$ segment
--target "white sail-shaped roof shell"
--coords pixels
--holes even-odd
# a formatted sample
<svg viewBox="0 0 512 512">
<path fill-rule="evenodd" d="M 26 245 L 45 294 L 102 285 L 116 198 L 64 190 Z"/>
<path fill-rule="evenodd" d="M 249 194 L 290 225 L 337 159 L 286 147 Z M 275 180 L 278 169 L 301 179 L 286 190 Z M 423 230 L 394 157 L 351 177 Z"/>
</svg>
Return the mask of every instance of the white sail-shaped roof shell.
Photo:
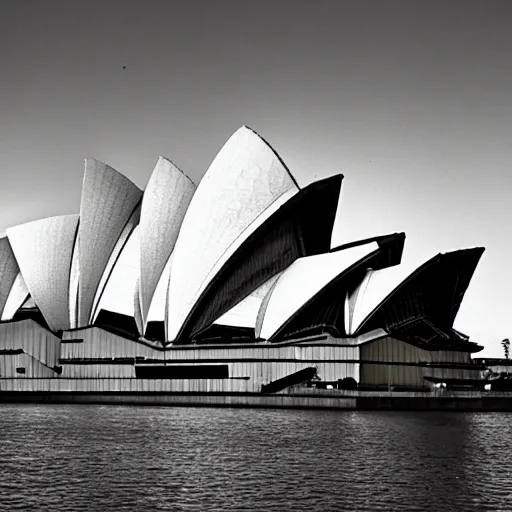
<svg viewBox="0 0 512 512">
<path fill-rule="evenodd" d="M 125 225 L 122 232 L 117 241 L 112 251 L 96 291 L 91 312 L 89 323 L 93 324 L 93 320 L 97 317 L 99 310 L 99 303 L 114 269 L 117 264 L 121 254 L 135 229 L 138 227 L 140 218 L 140 205 L 135 208 L 135 209 L 127 223 Z"/>
<path fill-rule="evenodd" d="M 78 327 L 89 325 L 97 290 L 110 257 L 123 230 L 139 205 L 142 197 L 142 191 L 124 176 L 105 164 L 88 158 L 85 163 L 85 170 L 80 209 L 79 244 L 79 259 L 80 275 Z"/>
<path fill-rule="evenodd" d="M 138 282 L 140 263 L 140 231 L 138 225 L 128 239 L 119 256 L 106 285 L 103 293 L 99 301 L 93 321 L 95 321 L 100 311 L 103 310 L 130 316 L 135 318 L 136 314 L 134 300 L 134 294 L 138 289 Z"/>
<path fill-rule="evenodd" d="M 7 229 L 7 234 L 23 277 L 29 291 L 50 328 L 55 331 L 69 329 L 69 281 L 72 253 L 78 225 L 78 215 L 68 215 L 43 219 Z"/>
<path fill-rule="evenodd" d="M 378 245 L 374 242 L 335 252 L 297 259 L 289 268 L 284 271 L 273 287 L 269 291 L 261 306 L 262 310 L 258 314 L 255 334 L 256 338 L 268 339 L 272 337 L 284 323 L 312 298 L 341 273 L 369 254 L 378 249 Z"/>
<path fill-rule="evenodd" d="M 18 274 L 19 274 L 19 268 L 7 237 L 2 237 L 0 240 L 0 316 L 3 316 L 3 312 Z"/>
<path fill-rule="evenodd" d="M 349 318 L 345 317 L 346 324 L 345 326 L 347 334 L 354 334 L 363 322 L 384 300 L 410 273 L 410 268 L 399 265 L 393 267 L 381 269 L 376 271 L 369 269 L 365 277 L 359 286 L 350 294 L 346 297 L 347 309 L 352 310 L 352 314 Z"/>
<path fill-rule="evenodd" d="M 18 272 L 4 306 L 1 316 L 1 321 L 11 321 L 16 313 L 26 301 L 29 295 L 29 292 L 23 278 L 21 272 Z"/>
<path fill-rule="evenodd" d="M 281 272 L 264 283 L 258 288 L 217 320 L 215 324 L 221 325 L 242 327 L 255 328 L 258 312 L 265 296 L 280 276 Z"/>
<path fill-rule="evenodd" d="M 195 303 L 221 267 L 248 236 L 256 230 L 267 217 L 264 213 L 277 203 L 283 204 L 298 191 L 297 185 L 279 158 L 267 144 L 250 129 L 243 127 L 234 134 L 219 152 L 201 181 L 186 213 L 174 252 L 169 287 L 167 337 L 170 342 L 176 339 Z"/>
<path fill-rule="evenodd" d="M 140 244 L 141 252 L 140 285 L 141 308 L 144 328 L 147 324 L 148 314 L 159 280 L 173 250 L 180 230 L 183 219 L 196 188 L 193 182 L 171 162 L 165 158 L 160 157 L 144 192 L 140 221 Z"/>
</svg>

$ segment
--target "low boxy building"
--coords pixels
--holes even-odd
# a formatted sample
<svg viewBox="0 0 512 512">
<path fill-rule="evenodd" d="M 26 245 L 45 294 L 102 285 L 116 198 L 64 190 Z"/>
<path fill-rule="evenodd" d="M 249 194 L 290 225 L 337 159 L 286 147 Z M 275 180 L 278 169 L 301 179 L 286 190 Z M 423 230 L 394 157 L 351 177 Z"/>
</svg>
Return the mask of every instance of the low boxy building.
<svg viewBox="0 0 512 512">
<path fill-rule="evenodd" d="M 383 235 L 331 248 L 331 238 L 343 177 L 339 174 L 301 187 L 276 152 L 252 130 L 243 126 L 224 145 L 197 186 L 169 160 L 160 157 L 144 192 L 108 165 L 87 159 L 79 215 L 59 216 L 9 228 L 0 242 L 0 389 L 16 389 L 23 380 L 23 390 L 237 393 L 271 392 L 304 382 L 316 385 L 371 390 L 422 390 L 442 380 L 479 379 L 481 368 L 471 360 L 471 354 L 482 349 L 452 327 L 460 304 L 484 249 L 476 248 L 436 255 L 410 275 L 404 275 L 400 265 L 405 239 L 404 233 Z"/>
</svg>

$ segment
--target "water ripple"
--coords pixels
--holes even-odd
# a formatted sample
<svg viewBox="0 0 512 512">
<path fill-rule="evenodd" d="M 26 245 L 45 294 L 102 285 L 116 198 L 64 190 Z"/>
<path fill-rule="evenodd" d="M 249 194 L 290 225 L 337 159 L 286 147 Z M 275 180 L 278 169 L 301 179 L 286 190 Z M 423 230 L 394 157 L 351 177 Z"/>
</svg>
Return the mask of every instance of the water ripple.
<svg viewBox="0 0 512 512">
<path fill-rule="evenodd" d="M 361 412 L 95 406 L 91 405 L 1 405 L 0 413 L 0 510 L 77 511 L 262 511 L 419 511 L 512 510 L 512 459 L 509 448 L 512 437 L 512 413 Z"/>
</svg>

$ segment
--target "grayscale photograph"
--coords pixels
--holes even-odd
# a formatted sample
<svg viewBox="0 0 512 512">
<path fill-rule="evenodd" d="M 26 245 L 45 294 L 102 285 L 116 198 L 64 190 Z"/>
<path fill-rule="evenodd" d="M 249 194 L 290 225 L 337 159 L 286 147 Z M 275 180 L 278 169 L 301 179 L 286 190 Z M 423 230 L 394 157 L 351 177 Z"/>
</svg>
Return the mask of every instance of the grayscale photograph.
<svg viewBox="0 0 512 512">
<path fill-rule="evenodd" d="M 509 235 L 512 227 L 512 0 L 0 0 L 0 511 L 83 512 L 172 512 L 512 511 L 512 309 Z"/>
</svg>

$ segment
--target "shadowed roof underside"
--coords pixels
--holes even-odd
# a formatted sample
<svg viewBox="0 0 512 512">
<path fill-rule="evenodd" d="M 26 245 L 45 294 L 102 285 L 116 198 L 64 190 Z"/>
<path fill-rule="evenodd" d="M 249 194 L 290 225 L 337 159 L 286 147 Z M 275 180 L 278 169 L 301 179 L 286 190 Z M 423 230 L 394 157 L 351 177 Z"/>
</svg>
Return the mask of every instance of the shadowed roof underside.
<svg viewBox="0 0 512 512">
<path fill-rule="evenodd" d="M 378 326 L 392 331 L 414 318 L 427 318 L 438 328 L 447 333 L 451 330 L 465 293 L 485 248 L 472 248 L 437 255 L 422 265 L 393 290 L 368 315 L 361 323 L 354 334 L 358 335 L 363 332 L 370 331 Z M 371 281 L 368 286 L 372 285 Z"/>
<path fill-rule="evenodd" d="M 254 132 L 246 127 L 242 127 L 229 139 L 216 156 L 200 183 L 185 215 L 179 235 L 175 245 L 169 285 L 167 328 L 168 341 L 172 341 L 183 335 L 184 325 L 195 304 L 219 271 L 237 249 L 259 226 L 257 219 L 265 220 L 264 212 L 276 204 L 281 204 L 297 192 L 298 188 L 289 172 L 272 148 Z"/>
<path fill-rule="evenodd" d="M 405 237 L 403 233 L 370 238 L 333 248 L 330 253 L 311 258 L 300 259 L 284 273 L 270 296 L 266 298 L 266 309 L 260 311 L 258 316 L 259 324 L 255 335 L 274 342 L 297 335 L 301 336 L 310 331 L 314 332 L 326 328 L 339 335 L 345 335 L 345 327 L 346 317 L 350 317 L 350 308 L 346 312 L 345 298 L 348 292 L 359 284 L 364 277 L 367 267 L 380 268 L 400 264 Z"/>
<path fill-rule="evenodd" d="M 342 176 L 338 175 L 314 183 L 306 187 L 289 200 L 264 222 L 239 246 L 237 250 L 219 271 L 194 306 L 184 325 L 179 338 L 180 343 L 190 342 L 194 336 L 207 328 L 222 315 L 268 280 L 288 267 L 299 257 L 320 254 L 329 250 L 330 243 L 342 180 Z"/>
<path fill-rule="evenodd" d="M 290 267 L 285 270 L 269 293 L 270 297 L 264 301 L 264 311 L 257 315 L 259 321 L 256 327 L 256 338 L 271 339 L 289 323 L 299 310 L 314 297 L 329 283 L 337 276 L 369 253 L 377 249 L 375 242 L 341 251 L 297 259 Z"/>
</svg>

